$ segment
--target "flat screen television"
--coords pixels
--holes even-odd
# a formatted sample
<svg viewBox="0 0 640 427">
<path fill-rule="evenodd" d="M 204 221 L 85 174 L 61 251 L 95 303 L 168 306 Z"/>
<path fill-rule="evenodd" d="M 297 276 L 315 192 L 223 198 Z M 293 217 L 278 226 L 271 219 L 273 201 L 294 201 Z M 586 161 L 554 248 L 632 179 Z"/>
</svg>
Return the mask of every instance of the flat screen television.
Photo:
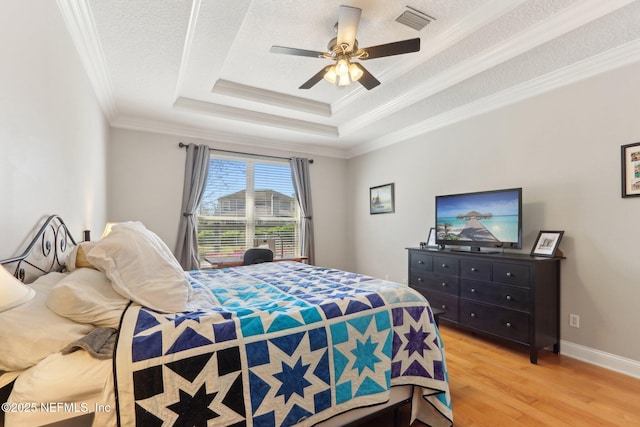
<svg viewBox="0 0 640 427">
<path fill-rule="evenodd" d="M 457 246 L 459 250 L 480 251 L 480 248 L 503 248 L 522 249 L 522 188 L 507 189 L 437 196 L 435 200 L 436 236 L 436 243 L 441 246 Z M 465 250 L 459 247 L 470 247 Z"/>
</svg>

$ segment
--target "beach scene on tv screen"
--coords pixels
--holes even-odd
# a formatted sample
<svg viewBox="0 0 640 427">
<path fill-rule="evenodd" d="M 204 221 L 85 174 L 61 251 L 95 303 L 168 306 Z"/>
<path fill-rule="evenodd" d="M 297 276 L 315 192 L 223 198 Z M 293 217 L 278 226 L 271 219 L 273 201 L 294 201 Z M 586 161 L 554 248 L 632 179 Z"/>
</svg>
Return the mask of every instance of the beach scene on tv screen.
<svg viewBox="0 0 640 427">
<path fill-rule="evenodd" d="M 444 197 L 440 197 L 437 202 L 436 221 L 437 236 L 439 240 L 458 241 L 463 245 L 463 241 L 492 243 L 511 242 L 518 242 L 519 228 L 518 212 L 519 208 L 518 191 L 509 191 L 507 192 L 493 192 L 457 195 Z"/>
</svg>

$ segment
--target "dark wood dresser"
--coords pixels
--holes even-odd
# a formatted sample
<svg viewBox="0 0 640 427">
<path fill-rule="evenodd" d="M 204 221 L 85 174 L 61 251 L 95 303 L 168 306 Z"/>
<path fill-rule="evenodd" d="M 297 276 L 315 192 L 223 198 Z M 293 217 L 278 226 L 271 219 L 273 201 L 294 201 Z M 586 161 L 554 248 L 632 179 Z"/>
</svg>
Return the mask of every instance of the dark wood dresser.
<svg viewBox="0 0 640 427">
<path fill-rule="evenodd" d="M 450 323 L 472 331 L 491 335 L 509 341 L 527 345 L 530 349 L 530 361 L 537 364 L 537 351 L 552 344 L 554 353 L 559 353 L 560 331 L 559 319 L 560 301 L 560 258 L 541 258 L 522 254 L 506 253 L 497 254 L 460 252 L 445 250 L 408 248 L 409 286 L 425 295 L 433 307 L 444 311 L 440 316 L 441 321 Z"/>
</svg>

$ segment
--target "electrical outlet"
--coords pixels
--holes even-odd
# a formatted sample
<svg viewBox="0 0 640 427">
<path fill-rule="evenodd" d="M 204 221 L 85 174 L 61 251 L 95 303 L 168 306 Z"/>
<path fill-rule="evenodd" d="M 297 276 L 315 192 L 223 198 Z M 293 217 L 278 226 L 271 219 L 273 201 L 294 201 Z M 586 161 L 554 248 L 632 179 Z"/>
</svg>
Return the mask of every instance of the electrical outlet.
<svg viewBox="0 0 640 427">
<path fill-rule="evenodd" d="M 580 316 L 576 314 L 570 314 L 569 319 L 569 326 L 577 328 L 581 327 L 580 326 Z"/>
</svg>

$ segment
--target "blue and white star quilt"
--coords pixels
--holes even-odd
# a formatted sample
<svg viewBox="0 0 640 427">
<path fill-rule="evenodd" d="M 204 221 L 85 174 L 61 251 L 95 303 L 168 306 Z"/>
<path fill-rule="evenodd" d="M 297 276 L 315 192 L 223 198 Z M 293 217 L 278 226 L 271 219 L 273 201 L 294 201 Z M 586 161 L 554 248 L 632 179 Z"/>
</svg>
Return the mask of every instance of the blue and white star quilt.
<svg viewBox="0 0 640 427">
<path fill-rule="evenodd" d="M 279 262 L 232 268 L 190 272 L 194 296 L 188 312 L 168 314 L 133 305 L 125 313 L 116 352 L 116 375 L 120 424 L 130 426 L 256 426 L 275 427 L 296 425 L 309 426 L 351 409 L 386 402 L 389 398 L 390 386 L 414 384 L 413 413 L 426 425 L 451 425 L 452 415 L 443 345 L 429 305 L 420 294 L 406 286 L 344 271 L 291 262 Z"/>
</svg>

